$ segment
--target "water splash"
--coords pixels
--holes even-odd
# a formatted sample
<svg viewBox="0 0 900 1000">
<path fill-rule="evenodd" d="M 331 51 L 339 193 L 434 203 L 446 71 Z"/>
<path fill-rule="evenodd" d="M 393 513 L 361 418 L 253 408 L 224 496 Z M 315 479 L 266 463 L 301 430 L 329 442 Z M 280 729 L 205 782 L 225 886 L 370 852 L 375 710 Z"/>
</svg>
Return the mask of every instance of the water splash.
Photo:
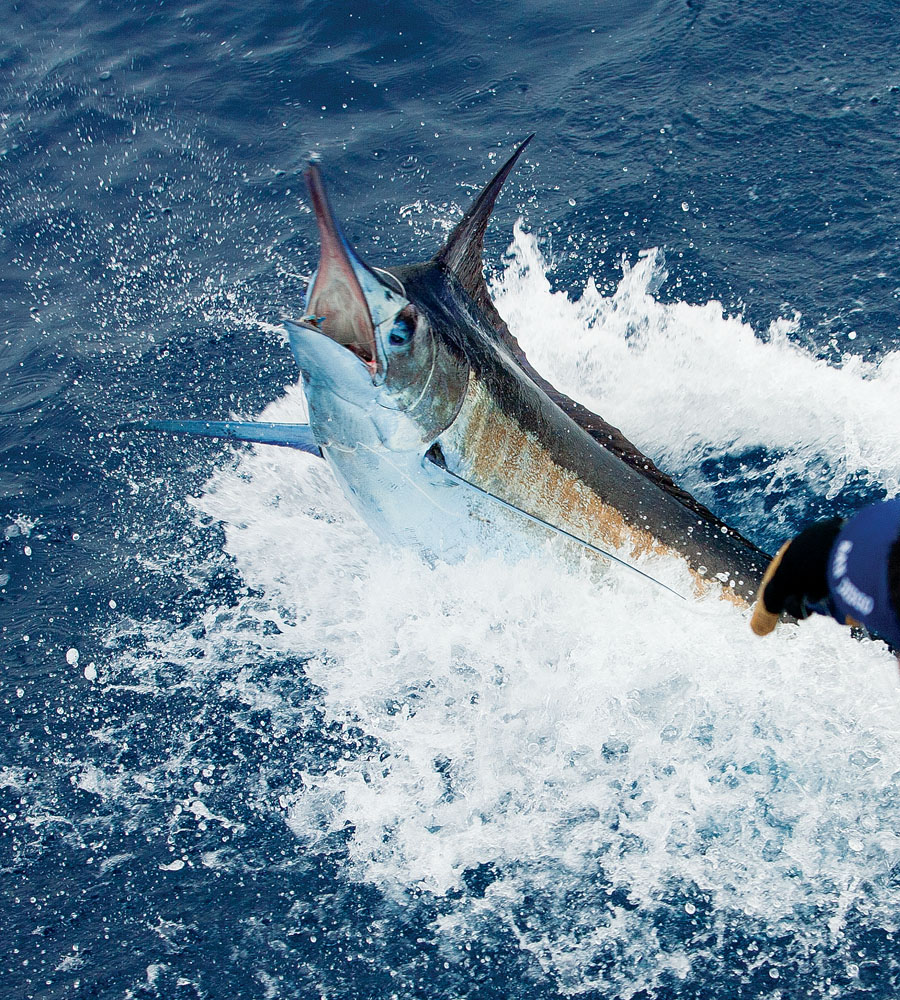
<svg viewBox="0 0 900 1000">
<path fill-rule="evenodd" d="M 497 554 L 436 568 L 382 546 L 351 511 L 322 462 L 260 449 L 215 473 L 197 508 L 225 524 L 227 552 L 281 623 L 271 651 L 302 657 L 328 725 L 366 738 L 280 796 L 293 835 L 320 851 L 342 833 L 346 875 L 406 907 L 427 898 L 442 947 L 455 954 L 474 938 L 508 935 L 564 993 L 612 989 L 624 997 L 736 963 L 744 978 L 820 977 L 822 962 L 834 970 L 849 967 L 857 922 L 893 935 L 896 909 L 895 866 L 900 863 L 896 662 L 882 644 L 857 642 L 830 620 L 783 627 L 765 642 L 750 635 L 745 614 L 710 599 L 685 607 L 624 578 L 600 575 L 588 564 L 564 567 L 544 553 L 513 567 Z M 801 467 L 814 452 L 846 476 L 887 474 L 884 448 L 893 431 L 872 419 L 898 379 L 897 356 L 834 368 L 801 350 L 777 327 L 760 337 L 713 302 L 701 307 L 655 299 L 662 263 L 653 253 L 626 270 L 615 295 L 603 298 L 590 282 L 578 302 L 550 289 L 534 239 L 518 231 L 510 264 L 497 283 L 499 305 L 540 371 L 615 422 L 656 455 L 762 447 Z M 302 393 L 296 389 L 265 411 L 266 420 L 303 419 Z"/>
<path fill-rule="evenodd" d="M 900 492 L 900 431 L 889 415 L 900 390 L 900 351 L 887 352 L 875 363 L 845 353 L 839 368 L 806 350 L 791 338 L 799 319 L 782 319 L 758 335 L 741 317 L 725 316 L 721 304 L 713 300 L 702 306 L 660 300 L 655 293 L 666 277 L 663 255 L 655 249 L 642 254 L 633 265 L 623 260 L 623 276 L 613 295 L 603 296 L 590 279 L 577 300 L 551 288 L 537 238 L 518 227 L 506 267 L 493 286 L 497 305 L 537 369 L 554 384 L 618 426 L 664 468 L 701 483 L 693 467 L 705 457 L 764 452 L 767 458 L 761 469 L 741 469 L 758 497 L 773 493 L 786 478 L 799 476 L 809 490 L 831 500 L 859 476 L 893 496 Z M 728 485 L 743 489 L 741 474 Z"/>
</svg>

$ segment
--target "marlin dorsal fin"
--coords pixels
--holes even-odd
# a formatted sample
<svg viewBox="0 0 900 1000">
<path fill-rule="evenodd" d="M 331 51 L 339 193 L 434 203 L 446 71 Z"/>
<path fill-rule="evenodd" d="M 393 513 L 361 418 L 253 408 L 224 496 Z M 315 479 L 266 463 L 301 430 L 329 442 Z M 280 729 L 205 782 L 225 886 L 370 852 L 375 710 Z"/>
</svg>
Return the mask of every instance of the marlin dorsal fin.
<svg viewBox="0 0 900 1000">
<path fill-rule="evenodd" d="M 484 234 L 496 200 L 505 181 L 519 157 L 533 137 L 534 133 L 524 140 L 481 192 L 433 260 L 452 272 L 472 299 L 484 308 L 490 301 L 486 283 L 484 279 L 482 259 Z M 492 305 L 485 310 L 490 314 L 494 311 Z"/>
</svg>

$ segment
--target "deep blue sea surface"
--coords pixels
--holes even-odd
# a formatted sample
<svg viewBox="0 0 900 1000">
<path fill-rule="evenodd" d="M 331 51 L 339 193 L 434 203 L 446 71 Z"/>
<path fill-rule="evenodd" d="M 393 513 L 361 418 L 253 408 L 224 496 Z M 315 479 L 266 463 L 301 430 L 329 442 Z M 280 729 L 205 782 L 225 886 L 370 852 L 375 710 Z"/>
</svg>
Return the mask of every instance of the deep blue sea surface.
<svg viewBox="0 0 900 1000">
<path fill-rule="evenodd" d="M 618 426 L 716 512 L 769 549 L 809 519 L 900 492 L 900 23 L 895 2 L 711 0 L 456 2 L 6 2 L 0 9 L 0 989 L 2 998 L 417 998 L 895 998 L 900 990 L 900 684 L 892 655 L 821 620 L 756 641 L 738 610 L 673 606 L 663 596 L 537 555 L 522 569 L 489 552 L 458 566 L 431 566 L 380 545 L 354 515 L 324 466 L 308 456 L 141 434 L 120 425 L 138 415 L 294 418 L 304 406 L 278 320 L 299 310 L 318 249 L 301 174 L 317 158 L 349 237 L 377 265 L 424 260 L 518 140 L 537 134 L 501 199 L 486 240 L 486 266 L 499 307 L 540 371 Z"/>
</svg>

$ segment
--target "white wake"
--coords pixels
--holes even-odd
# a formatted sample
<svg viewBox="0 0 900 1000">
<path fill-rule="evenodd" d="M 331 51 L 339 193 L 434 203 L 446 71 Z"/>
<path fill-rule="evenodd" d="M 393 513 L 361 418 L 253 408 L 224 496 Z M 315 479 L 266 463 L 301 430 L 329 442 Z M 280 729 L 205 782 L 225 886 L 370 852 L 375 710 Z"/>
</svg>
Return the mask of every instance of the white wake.
<svg viewBox="0 0 900 1000">
<path fill-rule="evenodd" d="M 900 740 L 897 662 L 881 643 L 858 642 L 830 620 L 783 627 L 765 641 L 751 636 L 746 615 L 713 599 L 685 605 L 640 580 L 559 565 L 544 552 L 514 566 L 493 552 L 454 566 L 429 567 L 412 555 L 383 548 L 352 513 L 324 464 L 308 456 L 258 448 L 214 475 L 197 506 L 226 525 L 227 546 L 248 585 L 261 589 L 283 632 L 268 639 L 273 649 L 312 657 L 307 666 L 327 719 L 363 732 L 375 750 L 356 740 L 338 766 L 305 778 L 282 802 L 286 823 L 313 847 L 334 831 L 352 827 L 346 875 L 403 902 L 423 891 L 439 902 L 436 932 L 451 951 L 475 936 L 508 930 L 565 992 L 612 986 L 627 995 L 672 974 L 683 976 L 730 925 L 791 937 L 793 961 L 811 963 L 820 948 L 840 948 L 846 915 L 862 906 L 871 921 L 892 928 L 899 902 L 891 872 L 900 859 L 900 798 L 896 793 Z M 828 495 L 860 473 L 897 493 L 900 427 L 887 419 L 900 390 L 900 353 L 873 365 L 849 358 L 838 369 L 801 350 L 777 327 L 758 335 L 741 319 L 725 318 L 719 305 L 664 304 L 652 295 L 662 265 L 652 253 L 627 270 L 614 295 L 604 298 L 590 282 L 577 301 L 550 289 L 536 240 L 520 231 L 495 289 L 498 305 L 539 371 L 612 422 L 669 468 L 685 469 L 699 456 L 765 448 L 805 478 L 810 492 Z M 296 389 L 266 410 L 265 419 L 303 419 L 303 395 Z M 692 947 L 665 938 L 659 914 L 699 930 Z M 758 962 L 778 977 L 777 958 L 760 953 Z M 826 483 L 815 472 L 823 461 L 830 471 Z"/>
</svg>

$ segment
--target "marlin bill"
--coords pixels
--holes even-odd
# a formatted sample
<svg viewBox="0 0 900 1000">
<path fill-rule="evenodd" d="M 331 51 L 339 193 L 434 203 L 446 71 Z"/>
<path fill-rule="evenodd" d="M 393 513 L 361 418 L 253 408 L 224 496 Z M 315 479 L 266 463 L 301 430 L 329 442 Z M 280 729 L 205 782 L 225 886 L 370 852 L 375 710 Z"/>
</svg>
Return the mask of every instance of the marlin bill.
<svg viewBox="0 0 900 1000">
<path fill-rule="evenodd" d="M 482 191 L 435 256 L 423 263 L 384 267 L 366 264 L 343 234 L 329 202 L 318 166 L 311 165 L 305 174 L 322 248 L 300 315 L 284 322 L 309 406 L 309 425 L 168 418 L 145 420 L 138 426 L 303 449 L 324 458 L 362 520 L 383 540 L 418 549 L 429 559 L 457 560 L 473 550 L 527 554 L 553 536 L 575 551 L 589 549 L 647 576 L 654 556 L 673 556 L 687 562 L 696 594 L 712 589 L 741 605 L 752 601 L 770 557 L 681 489 L 609 423 L 557 390 L 533 369 L 491 300 L 483 274 L 483 238 L 495 201 L 508 175 L 532 137 L 522 143 Z"/>
</svg>

